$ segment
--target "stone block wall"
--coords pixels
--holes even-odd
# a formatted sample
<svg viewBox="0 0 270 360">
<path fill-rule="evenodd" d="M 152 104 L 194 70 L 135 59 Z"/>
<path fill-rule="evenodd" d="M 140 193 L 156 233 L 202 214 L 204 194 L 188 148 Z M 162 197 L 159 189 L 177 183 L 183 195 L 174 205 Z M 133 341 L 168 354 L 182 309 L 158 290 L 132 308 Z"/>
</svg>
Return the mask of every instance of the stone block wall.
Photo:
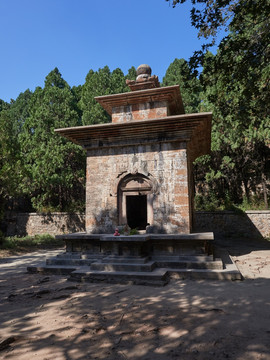
<svg viewBox="0 0 270 360">
<path fill-rule="evenodd" d="M 112 123 L 123 123 L 131 121 L 145 120 L 150 119 L 161 118 L 169 115 L 168 110 L 168 106 L 167 101 L 152 101 L 154 102 L 141 103 L 137 104 L 125 105 L 113 107 L 112 112 Z"/>
<path fill-rule="evenodd" d="M 3 224 L 3 229 L 7 237 L 8 236 L 19 236 L 43 234 L 59 235 L 62 234 L 76 232 L 85 232 L 85 218 L 84 214 L 53 213 L 49 214 L 29 213 L 19 213 L 17 214 L 7 214 L 7 215 Z"/>
<path fill-rule="evenodd" d="M 215 238 L 225 238 L 238 237 L 247 238 L 270 237 L 270 211 L 247 211 L 243 213 L 236 213 L 232 211 L 208 212 L 196 212 L 196 215 L 194 223 L 194 232 L 198 231 L 199 232 L 211 231 L 215 233 Z"/>
<path fill-rule="evenodd" d="M 218 212 L 195 212 L 195 224 L 194 232 L 214 232 L 216 238 L 244 237 L 248 238 L 261 237 L 270 237 L 270 211 L 248 211 L 242 214 L 236 214 L 235 212 L 223 211 Z M 5 230 L 7 236 L 18 236 L 42 234 L 47 233 L 53 235 L 85 231 L 85 218 L 84 214 L 53 213 L 49 215 L 45 215 L 34 213 L 19 213 L 17 214 L 9 214 L 3 224 L 3 230 Z"/>
<path fill-rule="evenodd" d="M 153 223 L 150 224 L 156 231 L 168 233 L 189 233 L 191 228 L 190 219 L 190 204 L 188 182 L 188 173 L 186 143 L 175 142 L 167 143 L 153 143 L 149 145 L 133 145 L 121 147 L 116 147 L 96 149 L 87 153 L 86 198 L 86 231 L 90 233 L 111 233 L 119 225 L 119 220 L 117 196 L 118 185 L 122 177 L 131 174 L 141 174 L 153 180 L 155 189 L 153 192 Z"/>
</svg>

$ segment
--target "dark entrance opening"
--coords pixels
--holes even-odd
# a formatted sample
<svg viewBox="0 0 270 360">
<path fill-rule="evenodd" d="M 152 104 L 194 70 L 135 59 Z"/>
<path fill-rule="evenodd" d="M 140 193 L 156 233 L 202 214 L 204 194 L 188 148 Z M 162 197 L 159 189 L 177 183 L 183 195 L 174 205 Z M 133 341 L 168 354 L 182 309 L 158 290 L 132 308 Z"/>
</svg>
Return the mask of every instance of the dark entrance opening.
<svg viewBox="0 0 270 360">
<path fill-rule="evenodd" d="M 126 196 L 126 208 L 127 220 L 128 226 L 132 229 L 144 230 L 146 229 L 147 221 L 147 195 L 130 195 Z"/>
</svg>

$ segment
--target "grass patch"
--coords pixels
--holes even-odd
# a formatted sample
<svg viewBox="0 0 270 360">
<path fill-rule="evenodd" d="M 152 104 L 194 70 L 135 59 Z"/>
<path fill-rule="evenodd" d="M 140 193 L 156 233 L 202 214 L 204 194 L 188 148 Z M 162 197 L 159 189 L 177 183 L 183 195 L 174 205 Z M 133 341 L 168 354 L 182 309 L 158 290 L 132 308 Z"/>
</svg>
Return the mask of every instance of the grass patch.
<svg viewBox="0 0 270 360">
<path fill-rule="evenodd" d="M 13 237 L 2 237 L 1 246 L 0 244 L 0 249 L 6 250 L 10 250 L 10 249 L 14 250 L 24 248 L 40 248 L 59 247 L 64 245 L 63 241 L 55 238 L 55 237 L 48 234 L 43 234 L 41 235 L 30 236 L 20 237 L 15 236 Z"/>
<path fill-rule="evenodd" d="M 232 201 L 227 193 L 225 193 L 223 198 L 217 198 L 213 192 L 210 192 L 203 195 L 201 194 L 196 194 L 194 199 L 195 209 L 198 211 L 225 211 L 223 210 L 232 211 L 239 214 L 243 213 L 248 210 L 266 210 L 264 200 L 254 195 L 249 200 L 245 197 L 243 198 L 241 203 L 237 204 Z"/>
</svg>

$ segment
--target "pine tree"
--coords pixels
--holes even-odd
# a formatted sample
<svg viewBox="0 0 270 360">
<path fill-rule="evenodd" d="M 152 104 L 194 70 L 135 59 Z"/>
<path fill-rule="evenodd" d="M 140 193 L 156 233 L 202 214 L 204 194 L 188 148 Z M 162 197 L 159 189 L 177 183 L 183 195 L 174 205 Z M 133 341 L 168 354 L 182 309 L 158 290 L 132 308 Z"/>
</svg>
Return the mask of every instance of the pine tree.
<svg viewBox="0 0 270 360">
<path fill-rule="evenodd" d="M 22 127 L 29 113 L 29 105 L 32 94 L 29 89 L 23 93 L 19 94 L 16 100 L 11 100 L 10 104 L 1 101 L 0 120 L 0 127 L 1 129 L 0 136 L 0 201 L 2 210 L 7 206 L 11 209 L 16 208 L 16 203 L 18 199 L 22 197 L 21 183 L 24 176 L 24 167 L 23 169 L 20 146 L 18 139 L 20 135 Z"/>
<path fill-rule="evenodd" d="M 191 22 L 198 30 L 198 35 L 210 39 L 210 43 L 204 45 L 200 51 L 196 51 L 190 61 L 193 66 L 203 65 L 203 73 L 201 77 L 205 92 L 203 104 L 204 110 L 213 110 L 212 148 L 213 152 L 211 158 L 204 159 L 201 164 L 206 172 L 205 176 L 209 189 L 214 189 L 215 195 L 221 202 L 225 197 L 225 193 L 235 202 L 241 202 L 244 197 L 249 198 L 251 194 L 255 194 L 259 197 L 263 197 L 266 209 L 268 205 L 270 169 L 270 111 L 268 105 L 270 101 L 270 24 L 269 20 L 270 2 L 263 0 L 213 0 L 194 0 L 191 12 Z M 215 42 L 217 33 L 222 28 L 227 28 L 228 34 L 220 43 L 215 57 L 205 51 Z M 173 0 L 171 4 L 183 3 L 187 0 Z"/>
<path fill-rule="evenodd" d="M 26 174 L 22 184 L 24 192 L 30 196 L 34 207 L 39 211 L 76 209 L 84 199 L 83 191 L 84 183 L 85 159 L 84 155 L 80 147 L 68 141 L 53 132 L 55 128 L 60 128 L 79 125 L 79 118 L 76 108 L 76 100 L 73 93 L 65 81 L 56 67 L 46 78 L 44 88 L 36 88 L 31 100 L 30 115 L 25 121 L 19 138 L 20 142 L 23 162 Z"/>
<path fill-rule="evenodd" d="M 110 75 L 111 75 L 109 67 L 105 66 L 103 69 L 99 69 L 96 73 L 92 69 L 87 73 L 85 84 L 83 85 L 80 103 L 80 108 L 82 111 L 82 121 L 83 125 L 95 124 L 102 123 L 110 122 L 110 116 L 106 112 L 94 98 L 94 97 L 104 95 L 108 95 L 111 93 L 110 88 Z"/>
<path fill-rule="evenodd" d="M 85 85 L 82 86 L 81 99 L 79 103 L 79 106 L 82 112 L 82 121 L 83 125 L 106 123 L 110 122 L 111 118 L 108 114 L 94 98 L 97 96 L 109 95 L 112 94 L 121 93 L 129 91 L 128 86 L 126 86 L 125 81 L 127 78 L 132 79 L 136 78 L 136 71 L 134 67 L 128 70 L 128 75 L 124 76 L 122 70 L 118 68 L 110 72 L 109 66 L 105 66 L 105 67 L 96 71 L 90 70 L 86 77 Z"/>
<path fill-rule="evenodd" d="M 189 65 L 187 61 L 183 59 L 175 59 L 169 66 L 163 79 L 162 86 L 180 85 L 180 88 L 183 102 L 186 113 L 192 113 L 200 111 L 201 95 L 202 88 L 199 80 L 196 75 L 192 70 Z"/>
</svg>

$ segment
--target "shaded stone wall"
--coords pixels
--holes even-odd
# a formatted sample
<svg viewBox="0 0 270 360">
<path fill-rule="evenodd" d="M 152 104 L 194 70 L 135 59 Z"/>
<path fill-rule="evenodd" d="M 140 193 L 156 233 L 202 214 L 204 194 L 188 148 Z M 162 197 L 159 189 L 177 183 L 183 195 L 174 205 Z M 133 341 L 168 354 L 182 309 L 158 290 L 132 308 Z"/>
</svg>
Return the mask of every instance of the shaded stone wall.
<svg viewBox="0 0 270 360">
<path fill-rule="evenodd" d="M 153 227 L 153 232 L 178 233 L 190 233 L 190 219 L 189 214 L 190 208 L 188 182 L 188 173 L 186 143 L 175 142 L 169 143 L 163 143 L 154 143 L 150 145 L 133 145 L 122 147 L 114 147 L 94 150 L 87 153 L 86 200 L 86 231 L 90 233 L 111 233 L 119 225 L 119 219 L 117 197 L 118 185 L 122 177 L 131 174 L 141 174 L 153 180 L 155 188 L 153 192 L 153 223 L 149 224 Z"/>
<path fill-rule="evenodd" d="M 196 216 L 194 222 L 194 232 L 201 232 L 210 231 L 214 232 L 216 238 L 242 237 L 245 238 L 266 237 L 270 237 L 270 211 L 247 211 L 244 213 L 236 213 L 232 211 L 222 211 L 218 212 L 196 212 Z"/>
<path fill-rule="evenodd" d="M 27 213 L 19 213 L 17 214 L 8 214 L 3 224 L 3 230 L 7 236 L 19 236 L 43 234 L 47 234 L 56 235 L 75 232 L 81 232 L 85 231 L 85 218 L 84 214 L 53 213 L 49 214 Z"/>
<path fill-rule="evenodd" d="M 233 212 L 224 211 L 220 212 L 195 212 L 195 225 L 194 232 L 199 231 L 206 232 L 213 231 L 216 237 L 220 238 L 233 237 L 245 237 L 249 238 L 261 236 L 270 237 L 270 211 L 248 211 L 243 214 L 237 214 Z M 34 213 L 21 213 L 8 216 L 3 225 L 8 236 L 20 235 L 18 236 L 41 234 L 48 233 L 52 235 L 76 232 L 81 232 L 85 231 L 84 222 L 85 218 L 84 214 L 53 213 L 49 215 L 45 215 Z"/>
</svg>

